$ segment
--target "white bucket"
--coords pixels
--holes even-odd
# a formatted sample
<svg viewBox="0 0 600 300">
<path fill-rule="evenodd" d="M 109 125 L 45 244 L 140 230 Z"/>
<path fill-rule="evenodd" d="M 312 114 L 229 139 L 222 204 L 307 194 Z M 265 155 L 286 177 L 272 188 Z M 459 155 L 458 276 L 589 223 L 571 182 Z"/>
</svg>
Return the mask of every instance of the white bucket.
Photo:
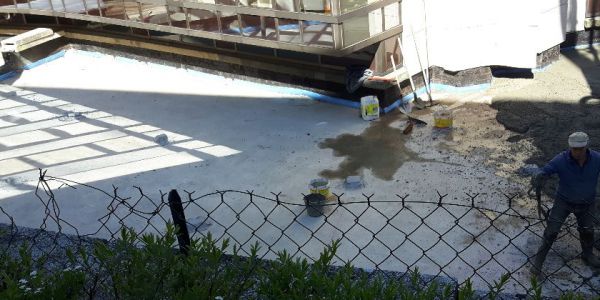
<svg viewBox="0 0 600 300">
<path fill-rule="evenodd" d="M 377 97 L 375 96 L 366 96 L 361 98 L 361 115 L 364 120 L 369 121 L 374 120 L 379 118 L 380 113 L 379 102 Z"/>
</svg>

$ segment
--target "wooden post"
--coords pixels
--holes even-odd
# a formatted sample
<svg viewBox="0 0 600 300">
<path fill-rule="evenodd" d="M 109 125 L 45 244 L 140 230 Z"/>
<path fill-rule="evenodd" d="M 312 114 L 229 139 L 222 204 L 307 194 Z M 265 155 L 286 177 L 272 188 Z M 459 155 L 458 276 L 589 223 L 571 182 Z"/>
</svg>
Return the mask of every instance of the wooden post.
<svg viewBox="0 0 600 300">
<path fill-rule="evenodd" d="M 168 197 L 168 202 L 174 224 L 178 227 L 177 237 L 179 246 L 179 248 L 182 254 L 187 255 L 189 248 L 191 243 L 184 212 L 181 199 L 179 195 L 176 190 L 170 190 Z"/>
</svg>

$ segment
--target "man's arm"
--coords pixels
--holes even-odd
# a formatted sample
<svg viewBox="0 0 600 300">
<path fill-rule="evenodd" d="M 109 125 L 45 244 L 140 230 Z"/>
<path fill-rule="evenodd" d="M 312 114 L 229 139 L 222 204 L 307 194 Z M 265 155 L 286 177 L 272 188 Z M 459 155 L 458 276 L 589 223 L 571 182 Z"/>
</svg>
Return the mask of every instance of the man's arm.
<svg viewBox="0 0 600 300">
<path fill-rule="evenodd" d="M 555 157 L 547 164 L 542 168 L 541 168 L 539 173 L 547 177 L 552 175 L 558 172 L 559 164 L 559 163 L 563 158 L 562 159 L 562 154 L 560 154 Z"/>
<path fill-rule="evenodd" d="M 538 169 L 538 171 L 532 176 L 531 184 L 533 188 L 538 188 L 542 187 L 547 179 L 552 175 L 558 172 L 558 166 L 561 159 L 561 155 L 558 155 L 554 158 L 547 164 L 542 168 Z"/>
<path fill-rule="evenodd" d="M 388 82 L 391 83 L 396 81 L 396 79 L 392 77 L 388 77 L 382 76 L 372 75 L 366 80 L 380 81 L 384 82 Z"/>
</svg>

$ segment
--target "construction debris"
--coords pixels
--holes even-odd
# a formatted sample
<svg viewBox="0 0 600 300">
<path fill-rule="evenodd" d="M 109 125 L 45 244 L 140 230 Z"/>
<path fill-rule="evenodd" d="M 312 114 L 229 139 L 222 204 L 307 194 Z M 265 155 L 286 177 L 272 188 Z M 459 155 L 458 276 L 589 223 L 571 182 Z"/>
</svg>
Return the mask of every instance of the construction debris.
<svg viewBox="0 0 600 300">
<path fill-rule="evenodd" d="M 362 178 L 361 176 L 348 176 L 345 180 L 344 184 L 346 189 L 359 189 L 365 186 Z"/>
<path fill-rule="evenodd" d="M 68 111 L 59 117 L 59 121 L 66 122 L 74 121 L 75 120 L 80 121 L 84 119 L 86 117 L 80 112 L 78 112 Z"/>
<path fill-rule="evenodd" d="M 154 141 L 158 144 L 162 146 L 166 146 L 169 142 L 167 135 L 163 133 L 164 134 L 160 134 L 154 137 Z"/>
</svg>

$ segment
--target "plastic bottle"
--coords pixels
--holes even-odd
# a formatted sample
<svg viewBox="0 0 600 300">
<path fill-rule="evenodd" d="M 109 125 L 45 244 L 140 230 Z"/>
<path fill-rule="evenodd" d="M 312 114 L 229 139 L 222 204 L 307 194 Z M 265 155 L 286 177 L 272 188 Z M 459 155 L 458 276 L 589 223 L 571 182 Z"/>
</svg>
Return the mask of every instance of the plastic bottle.
<svg viewBox="0 0 600 300">
<path fill-rule="evenodd" d="M 365 96 L 361 98 L 361 115 L 364 120 L 369 121 L 374 120 L 379 118 L 380 112 L 378 97 L 370 95 L 372 96 Z"/>
</svg>

